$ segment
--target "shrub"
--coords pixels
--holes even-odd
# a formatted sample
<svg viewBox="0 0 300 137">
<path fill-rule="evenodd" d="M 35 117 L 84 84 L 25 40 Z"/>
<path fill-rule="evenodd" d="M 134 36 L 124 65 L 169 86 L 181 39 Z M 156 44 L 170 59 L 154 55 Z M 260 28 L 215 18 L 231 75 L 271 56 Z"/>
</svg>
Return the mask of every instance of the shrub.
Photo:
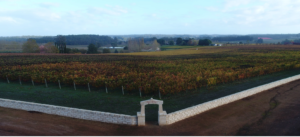
<svg viewBox="0 0 300 137">
<path fill-rule="evenodd" d="M 103 53 L 111 53 L 109 49 L 103 49 Z"/>
</svg>

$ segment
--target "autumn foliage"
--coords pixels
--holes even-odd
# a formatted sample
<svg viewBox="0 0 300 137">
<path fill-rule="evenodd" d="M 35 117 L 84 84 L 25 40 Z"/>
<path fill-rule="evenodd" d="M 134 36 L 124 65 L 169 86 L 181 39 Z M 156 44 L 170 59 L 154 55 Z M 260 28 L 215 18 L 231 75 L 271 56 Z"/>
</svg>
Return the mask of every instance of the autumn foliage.
<svg viewBox="0 0 300 137">
<path fill-rule="evenodd" d="M 124 86 L 125 90 L 135 91 L 139 89 L 144 93 L 150 93 L 159 91 L 163 94 L 170 94 L 198 88 L 216 85 L 272 73 L 280 71 L 300 68 L 300 55 L 298 50 L 290 50 L 238 49 L 230 52 L 203 54 L 195 55 L 158 57 L 144 56 L 114 56 L 110 55 L 104 56 L 99 55 L 89 56 L 62 56 L 59 58 L 50 59 L 45 56 L 38 58 L 35 56 L 18 56 L 23 59 L 11 64 L 7 61 L 5 65 L 0 65 L 0 77 L 3 79 L 18 80 L 19 76 L 23 81 L 33 81 L 39 83 L 43 83 L 45 78 L 50 82 L 56 82 L 59 80 L 64 83 L 72 85 L 74 80 L 77 85 L 87 85 L 87 83 L 94 87 L 106 87 L 114 88 Z M 49 59 L 47 63 L 42 64 L 30 62 L 24 63 L 24 60 L 40 60 L 43 62 L 43 59 Z M 5 64 L 4 56 L 0 56 L 0 63 Z M 13 57 L 17 59 L 18 57 Z"/>
</svg>

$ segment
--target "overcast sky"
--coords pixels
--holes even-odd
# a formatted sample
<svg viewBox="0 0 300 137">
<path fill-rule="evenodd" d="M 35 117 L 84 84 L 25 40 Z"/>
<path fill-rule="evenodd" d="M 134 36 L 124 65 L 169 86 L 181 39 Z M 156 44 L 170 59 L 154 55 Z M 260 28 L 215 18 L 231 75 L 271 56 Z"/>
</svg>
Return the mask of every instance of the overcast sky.
<svg viewBox="0 0 300 137">
<path fill-rule="evenodd" d="M 300 33 L 300 0 L 204 0 L 42 0 L 0 0 L 0 36 L 45 35 L 89 34 L 110 35 L 139 34 L 270 34 L 274 33 L 279 34 L 296 33 Z"/>
</svg>

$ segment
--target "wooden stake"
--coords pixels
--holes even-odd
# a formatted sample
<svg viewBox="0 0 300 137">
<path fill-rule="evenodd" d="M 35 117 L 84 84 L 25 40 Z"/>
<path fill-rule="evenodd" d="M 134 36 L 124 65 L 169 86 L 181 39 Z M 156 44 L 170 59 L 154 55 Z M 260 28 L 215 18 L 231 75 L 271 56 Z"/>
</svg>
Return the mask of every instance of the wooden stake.
<svg viewBox="0 0 300 137">
<path fill-rule="evenodd" d="M 7 82 L 10 83 L 7 76 L 6 74 Z"/>
<path fill-rule="evenodd" d="M 89 92 L 91 92 L 90 89 L 89 82 L 88 84 L 88 88 Z"/>
<path fill-rule="evenodd" d="M 60 90 L 61 89 L 60 80 L 58 80 L 59 86 Z"/>
<path fill-rule="evenodd" d="M 47 84 L 47 82 L 45 78 L 45 83 L 46 89 L 48 87 Z"/>
<path fill-rule="evenodd" d="M 76 90 L 75 80 L 74 82 L 73 80 L 74 88 Z"/>
<path fill-rule="evenodd" d="M 124 90 L 122 85 L 122 92 L 124 96 Z"/>
<path fill-rule="evenodd" d="M 22 85 L 21 80 L 19 75 L 19 79 L 20 85 Z"/>
<path fill-rule="evenodd" d="M 34 87 L 34 82 L 32 78 L 31 80 Z"/>
</svg>

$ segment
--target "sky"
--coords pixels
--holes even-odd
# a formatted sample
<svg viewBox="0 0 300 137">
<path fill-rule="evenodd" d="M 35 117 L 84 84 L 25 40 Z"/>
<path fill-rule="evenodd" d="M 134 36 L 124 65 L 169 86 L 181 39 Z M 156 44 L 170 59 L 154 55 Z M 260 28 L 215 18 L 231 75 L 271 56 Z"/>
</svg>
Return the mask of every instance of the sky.
<svg viewBox="0 0 300 137">
<path fill-rule="evenodd" d="M 291 34 L 300 33 L 300 0 L 0 0 L 0 36 L 26 36 L 30 35 L 41 36 L 45 36 L 86 34 L 107 35 L 153 34 L 189 34 L 193 35 L 202 34 L 238 34 L 242 35 L 251 34 Z"/>
</svg>

